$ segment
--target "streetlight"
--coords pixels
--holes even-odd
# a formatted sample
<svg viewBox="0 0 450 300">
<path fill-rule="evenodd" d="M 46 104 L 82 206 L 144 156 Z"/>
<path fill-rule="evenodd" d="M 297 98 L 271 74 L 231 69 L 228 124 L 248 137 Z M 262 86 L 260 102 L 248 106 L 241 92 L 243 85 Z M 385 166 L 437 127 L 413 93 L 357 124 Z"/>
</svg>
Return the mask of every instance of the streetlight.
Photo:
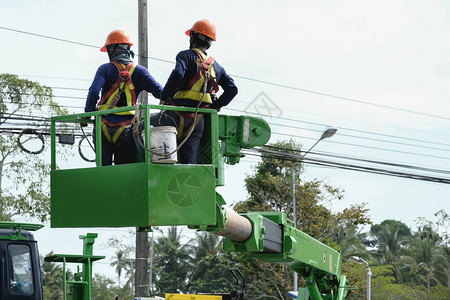
<svg viewBox="0 0 450 300">
<path fill-rule="evenodd" d="M 300 161 L 302 161 L 305 156 L 322 140 L 328 138 L 332 137 L 337 131 L 337 128 L 333 126 L 328 126 L 322 134 L 320 138 L 311 146 L 309 150 L 305 152 L 305 154 L 301 156 Z M 293 193 L 293 220 L 294 226 L 296 229 L 296 208 L 295 187 L 295 182 L 294 178 L 295 174 L 295 169 L 293 166 L 292 170 L 293 188 L 292 187 Z M 297 272 L 294 271 L 294 291 L 296 292 L 298 291 L 297 276 Z"/>
<path fill-rule="evenodd" d="M 367 300 L 371 300 L 371 279 L 372 273 L 369 266 L 368 262 L 361 258 L 357 256 L 353 256 L 349 257 L 349 260 L 356 263 L 361 264 L 363 263 L 366 264 L 367 276 Z"/>
</svg>

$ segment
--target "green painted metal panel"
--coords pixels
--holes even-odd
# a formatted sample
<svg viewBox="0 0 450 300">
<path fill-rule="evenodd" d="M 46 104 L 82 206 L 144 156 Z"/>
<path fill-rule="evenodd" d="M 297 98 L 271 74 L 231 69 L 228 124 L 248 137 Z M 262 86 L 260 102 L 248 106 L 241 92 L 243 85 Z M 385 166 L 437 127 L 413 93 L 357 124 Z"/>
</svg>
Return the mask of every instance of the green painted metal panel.
<svg viewBox="0 0 450 300">
<path fill-rule="evenodd" d="M 210 225 L 216 223 L 215 204 L 215 168 L 211 165 L 162 165 L 147 163 L 129 164 L 81 169 L 61 170 L 52 170 L 51 177 L 51 227 L 143 227 L 155 225 Z"/>
<path fill-rule="evenodd" d="M 148 190 L 150 203 L 149 210 L 149 225 L 210 225 L 216 223 L 215 205 L 216 201 L 215 188 L 215 168 L 211 165 L 166 165 L 148 164 L 149 172 Z"/>
<path fill-rule="evenodd" d="M 145 164 L 129 164 L 91 168 L 64 170 L 52 170 L 51 175 L 51 227 L 111 227 L 146 226 L 146 213 L 148 209 L 148 202 L 146 198 L 147 190 L 147 175 Z"/>
<path fill-rule="evenodd" d="M 285 250 L 290 258 L 294 259 L 295 263 L 291 265 L 291 268 L 298 272 L 306 265 L 325 272 L 335 275 L 340 276 L 340 265 L 341 261 L 340 252 L 333 249 L 299 230 L 289 226 L 285 227 Z"/>
</svg>

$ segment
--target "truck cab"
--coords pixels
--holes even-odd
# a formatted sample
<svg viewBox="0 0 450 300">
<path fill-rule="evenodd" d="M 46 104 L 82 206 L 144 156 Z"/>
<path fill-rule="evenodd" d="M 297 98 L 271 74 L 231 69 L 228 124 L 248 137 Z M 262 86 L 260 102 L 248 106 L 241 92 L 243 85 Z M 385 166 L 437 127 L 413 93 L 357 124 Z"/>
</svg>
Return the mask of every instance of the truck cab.
<svg viewBox="0 0 450 300">
<path fill-rule="evenodd" d="M 0 299 L 5 300 L 13 299 L 20 300 L 43 299 L 42 281 L 39 255 L 37 245 L 33 235 L 30 231 L 34 231 L 43 227 L 43 225 L 37 224 L 27 224 L 3 222 L 0 225 Z"/>
</svg>

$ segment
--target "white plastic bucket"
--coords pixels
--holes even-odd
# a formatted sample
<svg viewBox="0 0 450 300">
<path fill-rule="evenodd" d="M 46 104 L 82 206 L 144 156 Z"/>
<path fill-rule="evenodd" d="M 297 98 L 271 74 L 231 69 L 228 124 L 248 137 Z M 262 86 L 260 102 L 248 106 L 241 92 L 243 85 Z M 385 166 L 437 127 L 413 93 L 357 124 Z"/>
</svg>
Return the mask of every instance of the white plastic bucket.
<svg viewBox="0 0 450 300">
<path fill-rule="evenodd" d="M 150 130 L 150 149 L 156 153 L 151 153 L 151 159 L 153 163 L 169 164 L 173 164 L 177 162 L 177 152 L 173 153 L 177 147 L 177 143 L 176 139 L 177 131 L 175 127 L 171 126 L 159 126 L 157 127 L 152 127 Z"/>
</svg>

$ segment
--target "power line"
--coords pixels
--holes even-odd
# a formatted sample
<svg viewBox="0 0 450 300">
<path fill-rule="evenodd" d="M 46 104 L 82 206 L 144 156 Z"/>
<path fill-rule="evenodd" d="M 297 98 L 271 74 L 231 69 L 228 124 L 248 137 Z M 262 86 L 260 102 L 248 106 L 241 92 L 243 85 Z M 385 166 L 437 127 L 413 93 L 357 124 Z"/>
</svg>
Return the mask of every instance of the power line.
<svg viewBox="0 0 450 300">
<path fill-rule="evenodd" d="M 376 135 L 383 137 L 387 137 L 405 140 L 432 144 L 446 146 L 450 146 L 450 144 L 428 141 L 420 139 L 410 138 L 401 136 L 397 136 L 361 130 L 350 128 L 343 127 L 339 127 L 342 131 L 342 129 L 355 132 L 367 134 Z M 328 126 L 325 124 L 295 119 L 285 118 L 258 113 L 253 113 L 253 112 L 249 114 L 255 114 L 267 117 L 271 117 L 284 120 L 317 126 Z M 57 87 L 50 87 L 53 89 L 73 90 L 80 91 L 88 91 L 88 89 L 77 88 Z M 403 130 L 411 130 L 411 129 L 393 126 L 385 126 L 381 124 L 376 124 L 376 126 L 379 126 L 391 128 Z M 223 109 L 235 111 L 250 113 L 244 110 L 235 109 L 224 107 Z M 249 104 L 252 102 L 244 101 L 239 99 L 232 102 L 235 103 L 242 103 Z M 366 122 L 345 119 L 343 120 L 366 124 L 371 124 Z M 287 127 L 295 128 L 297 127 L 287 125 L 271 123 L 270 124 Z M 72 97 L 78 99 L 86 99 L 83 97 Z M 306 129 L 304 130 L 317 131 L 319 130 Z M 71 106 L 71 108 L 83 108 L 79 107 Z M 413 132 L 417 133 L 418 129 Z M 423 133 L 429 134 L 429 132 L 425 132 Z"/>
<path fill-rule="evenodd" d="M 417 139 L 405 138 L 405 137 L 389 135 L 359 130 L 344 127 L 340 127 L 340 129 L 361 133 L 381 136 L 414 141 L 445 146 L 450 146 L 450 144 L 440 143 L 428 141 Z M 436 150 L 443 151 L 447 151 L 447 150 L 431 147 L 426 146 L 409 144 L 398 142 L 383 140 L 376 139 L 372 138 L 364 138 L 365 139 L 375 141 L 408 146 L 418 147 Z M 282 117 L 273 117 L 275 118 L 283 120 L 301 123 L 322 126 L 326 125 L 318 123 L 299 120 Z M 57 98 L 74 99 L 80 99 L 84 100 L 84 97 L 64 96 L 54 95 L 53 97 Z M 297 127 L 289 125 L 272 123 L 269 122 L 269 124 L 297 129 Z M 225 108 L 225 109 L 238 112 L 244 112 L 246 111 L 229 108 Z M 345 136 L 355 138 L 362 138 L 364 137 L 360 137 L 349 135 L 341 134 L 341 136 Z M 74 106 L 70 106 L 70 108 L 82 109 L 83 107 Z M 281 133 L 276 134 L 291 136 L 292 135 Z M 32 94 L 21 93 L 24 95 L 32 96 Z M 312 129 L 305 129 L 303 130 L 315 131 Z M 351 143 L 346 145 L 352 145 Z M 64 107 L 69 107 L 68 105 Z"/>
<path fill-rule="evenodd" d="M 274 86 L 308 93 L 322 96 L 341 100 L 356 103 L 368 105 L 381 108 L 394 110 L 418 115 L 447 120 L 450 120 L 450 117 L 441 116 L 427 113 L 410 110 L 392 106 L 382 105 L 362 100 L 350 98 L 312 90 L 301 88 L 283 84 L 268 81 L 234 74 L 229 74 L 234 77 L 246 80 L 265 84 Z M 44 35 L 28 32 L 0 26 L 0 29 L 11 31 L 34 36 L 65 42 L 94 48 L 100 48 L 100 46 L 77 42 L 65 39 L 57 38 L 46 35 Z M 145 58 L 173 64 L 173 61 L 152 57 L 147 56 Z"/>
<path fill-rule="evenodd" d="M 401 108 L 392 106 L 382 105 L 361 100 L 340 96 L 322 92 L 311 90 L 296 87 L 267 81 L 252 78 L 238 75 L 234 74 L 230 74 L 234 77 L 248 80 L 284 88 L 294 90 L 323 96 L 351 102 L 362 104 L 383 108 L 420 115 L 447 120 L 450 120 L 450 117 L 439 116 L 437 115 L 420 112 Z"/>
<path fill-rule="evenodd" d="M 263 149 L 253 149 L 261 154 L 251 153 L 252 149 L 249 149 L 247 154 L 252 155 L 262 155 L 266 157 L 270 157 L 284 160 L 289 161 L 298 162 L 302 162 L 323 166 L 334 167 L 342 169 L 372 173 L 382 175 L 386 175 L 411 179 L 440 183 L 450 184 L 450 178 L 430 176 L 422 175 L 418 174 L 394 171 L 385 169 L 368 167 L 359 165 L 351 164 L 345 164 L 337 162 L 321 160 L 303 157 L 302 156 L 284 152 L 274 151 Z"/>
<path fill-rule="evenodd" d="M 404 164 L 393 163 L 376 160 L 371 160 L 358 158 L 347 156 L 332 154 L 331 153 L 309 152 L 309 155 L 318 155 L 322 156 L 342 159 L 368 163 L 375 164 L 379 164 L 393 167 L 406 168 L 421 171 L 431 172 L 435 173 L 450 174 L 450 170 L 446 170 L 429 168 Z M 282 151 L 290 151 L 298 154 L 303 157 L 301 153 L 306 151 L 297 150 L 292 148 L 283 147 L 270 145 L 265 145 L 264 148 L 268 148 L 277 150 Z"/>
<path fill-rule="evenodd" d="M 96 48 L 101 48 L 98 46 L 92 45 L 84 43 L 77 42 L 65 39 L 58 38 L 45 35 L 38 34 L 24 31 L 14 29 L 0 26 L 0 29 L 16 32 L 29 35 L 45 38 L 64 42 L 79 45 Z"/>
<path fill-rule="evenodd" d="M 370 149 L 385 151 L 397 153 L 413 155 L 417 156 L 421 156 L 440 159 L 450 160 L 450 158 L 449 157 L 445 157 L 430 155 L 429 154 L 417 153 L 410 152 L 391 149 L 382 148 L 378 147 L 364 145 L 360 145 L 356 144 L 343 142 L 329 141 L 329 142 L 342 145 L 352 146 Z M 302 139 L 318 140 L 313 138 L 302 136 L 297 135 L 289 134 L 274 132 L 272 131 L 273 134 L 276 134 L 284 136 L 293 137 L 304 138 Z"/>
<path fill-rule="evenodd" d="M 441 145 L 446 146 L 450 146 L 450 144 L 440 143 L 427 141 L 418 139 L 414 139 L 398 136 L 389 135 L 380 133 L 360 130 L 344 127 L 339 127 L 340 130 L 347 130 L 349 131 L 361 133 L 375 135 L 385 137 L 397 138 L 397 139 L 417 141 L 427 143 Z M 288 118 L 279 116 L 270 116 L 265 114 L 257 113 L 251 113 L 241 110 L 225 107 L 224 108 L 224 109 L 237 112 L 245 112 L 254 115 L 256 115 L 264 117 L 270 117 L 282 120 L 298 123 L 307 124 L 311 125 L 324 127 L 328 124 L 324 124 L 315 122 L 306 121 L 297 119 Z M 282 126 L 288 126 L 286 125 L 279 125 Z"/>
<path fill-rule="evenodd" d="M 351 143 L 341 142 L 331 141 L 337 144 L 357 147 L 384 151 L 412 155 L 426 157 L 441 159 L 449 160 L 450 158 L 446 157 L 420 153 L 416 153 L 407 151 L 403 151 L 385 148 L 375 147 L 374 146 L 362 145 Z M 274 131 L 271 132 L 274 134 L 280 135 L 282 136 L 295 137 L 303 139 L 313 139 L 311 138 L 299 135 L 282 133 Z M 278 118 L 291 121 L 304 123 L 313 123 L 311 122 L 303 121 L 286 118 L 277 117 Z M 66 96 L 68 98 L 85 99 L 80 97 L 74 97 Z M 377 140 L 381 142 L 392 143 L 396 142 L 385 141 Z M 443 149 L 433 148 L 434 150 L 446 151 Z M 233 111 L 242 112 L 241 110 L 229 109 Z M 352 136 L 355 138 L 362 138 L 366 139 L 368 138 Z M 363 132 L 369 134 L 376 134 L 378 133 Z M 423 148 L 431 148 L 433 147 L 429 147 L 423 146 Z M 61 96 L 54 95 L 54 97 L 59 97 Z M 73 107 L 76 108 L 83 108 L 81 107 Z M 312 124 L 318 124 L 317 122 Z M 352 129 L 346 129 L 351 131 Z M 414 144 L 409 146 L 415 146 Z M 24 94 L 27 95 L 32 95 L 30 94 Z M 419 145 L 415 147 L 420 147 Z M 281 125 L 284 126 L 286 125 Z M 376 139 L 371 139 L 374 140 Z M 397 143 L 400 144 L 402 143 Z"/>
<path fill-rule="evenodd" d="M 447 149 L 445 149 L 427 146 L 411 144 L 407 143 L 398 142 L 386 140 L 372 138 L 364 137 L 365 140 L 367 140 L 379 142 L 392 144 L 406 146 L 417 147 L 441 151 L 450 151 Z M 290 128 L 299 129 L 299 127 L 280 124 L 272 123 L 268 122 L 269 124 L 279 126 Z M 352 135 L 344 134 L 340 133 L 339 135 L 345 137 L 356 138 L 360 139 L 363 137 Z M 313 129 L 303 128 L 303 130 L 309 131 L 320 132 L 324 132 L 321 130 L 315 130 Z M 449 146 L 450 148 L 450 145 L 444 144 L 445 146 Z M 426 141 L 420 141 L 423 142 L 428 142 Z"/>
<path fill-rule="evenodd" d="M 379 136 L 407 140 L 446 146 L 450 146 L 450 144 L 441 143 L 428 141 L 424 140 L 391 135 L 365 131 L 349 128 L 341 127 L 339 128 L 355 132 L 377 135 Z M 294 122 L 298 122 L 318 126 L 328 126 L 325 124 L 295 119 L 286 118 L 286 120 Z M 88 89 L 77 88 L 57 87 L 50 87 L 53 89 L 73 90 L 80 91 L 88 91 Z M 404 130 L 412 130 L 412 129 L 395 126 L 388 126 L 381 124 L 373 124 L 373 125 L 390 128 Z M 365 124 L 370 124 L 372 123 L 346 119 L 344 118 L 337 118 L 338 119 Z M 240 103 L 249 104 L 252 102 L 235 99 L 232 103 Z M 282 117 L 270 116 L 265 114 L 257 113 L 250 113 L 255 114 L 267 117 L 270 117 L 282 119 Z M 233 109 L 226 107 L 222 109 L 227 109 L 237 111 L 249 113 L 248 111 L 244 110 Z M 305 113 L 300 111 L 294 110 L 289 110 L 294 112 Z M 36 77 L 45 77 L 47 76 L 33 76 Z M 60 79 L 71 79 L 69 78 L 58 78 Z M 415 129 L 414 131 L 416 134 L 418 130 Z M 49 78 L 56 78 L 58 77 L 47 77 Z M 80 97 L 76 99 L 85 99 Z M 425 132 L 423 133 L 429 134 L 429 132 Z M 81 79 L 73 79 L 76 80 L 83 80 Z M 323 114 L 318 116 L 324 116 Z M 284 124 L 279 126 L 285 126 Z M 85 81 L 90 81 L 89 79 Z M 328 115 L 324 117 L 329 117 Z M 273 125 L 278 125 L 277 123 Z M 333 118 L 336 118 L 334 115 Z M 442 133 L 439 134 L 442 135 Z"/>
</svg>

